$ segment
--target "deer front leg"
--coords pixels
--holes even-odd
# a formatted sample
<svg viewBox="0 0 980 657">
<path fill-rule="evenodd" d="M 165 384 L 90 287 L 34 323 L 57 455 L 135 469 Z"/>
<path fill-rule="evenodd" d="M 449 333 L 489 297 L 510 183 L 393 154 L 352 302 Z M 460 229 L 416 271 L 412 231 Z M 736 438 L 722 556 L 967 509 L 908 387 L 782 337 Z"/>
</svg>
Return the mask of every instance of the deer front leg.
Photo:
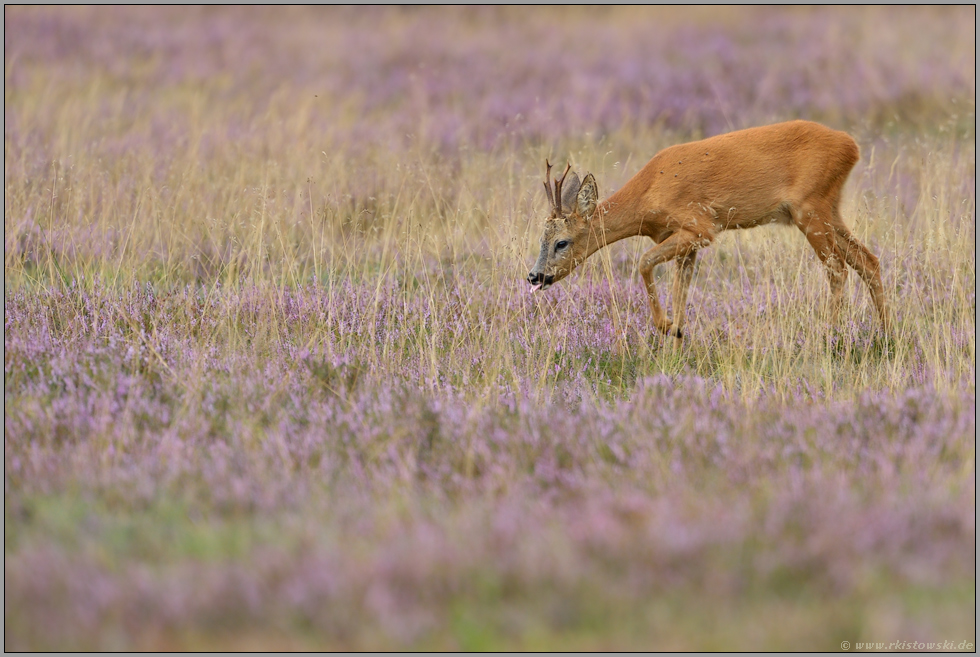
<svg viewBox="0 0 980 657">
<path fill-rule="evenodd" d="M 710 238 L 683 230 L 673 234 L 661 243 L 647 251 L 641 258 L 640 271 L 646 285 L 653 323 L 656 328 L 666 334 L 673 335 L 678 343 L 681 338 L 687 292 L 693 272 L 693 266 L 697 250 L 710 243 Z M 654 282 L 653 273 L 656 266 L 677 258 L 684 258 L 679 264 L 678 276 L 674 288 L 674 322 L 667 318 L 661 306 Z"/>
<path fill-rule="evenodd" d="M 697 254 L 696 249 L 676 258 L 677 270 L 673 287 L 673 299 L 672 303 L 673 321 L 670 332 L 679 344 L 683 336 L 683 327 L 685 322 L 686 304 L 688 293 L 693 276 Z"/>
</svg>

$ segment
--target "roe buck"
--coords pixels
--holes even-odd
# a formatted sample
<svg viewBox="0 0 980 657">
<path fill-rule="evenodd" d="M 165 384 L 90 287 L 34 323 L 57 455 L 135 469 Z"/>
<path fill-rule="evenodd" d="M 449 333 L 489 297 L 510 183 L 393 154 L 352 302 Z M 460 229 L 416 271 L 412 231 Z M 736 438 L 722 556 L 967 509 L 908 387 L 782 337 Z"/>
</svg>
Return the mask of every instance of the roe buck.
<svg viewBox="0 0 980 657">
<path fill-rule="evenodd" d="M 831 318 L 836 321 L 847 275 L 845 263 L 856 271 L 869 288 L 885 333 L 891 333 L 878 259 L 844 226 L 839 207 L 842 186 L 859 157 L 859 147 L 849 135 L 812 122 L 798 120 L 733 132 L 694 142 L 671 146 L 659 152 L 619 190 L 600 203 L 595 179 L 590 172 L 581 182 L 576 174 L 566 182 L 570 164 L 551 187 L 551 165 L 547 163 L 545 187 L 552 208 L 541 238 L 541 252 L 527 279 L 533 290 L 543 290 L 564 277 L 597 250 L 621 239 L 640 235 L 649 237 L 657 244 L 642 256 L 639 268 L 645 283 L 654 326 L 680 342 L 685 318 L 685 304 L 698 250 L 708 246 L 721 231 L 775 223 L 798 226 L 828 271 L 831 291 Z M 656 292 L 653 274 L 655 266 L 676 259 L 678 267 L 673 289 L 673 320 L 666 316 Z"/>
</svg>

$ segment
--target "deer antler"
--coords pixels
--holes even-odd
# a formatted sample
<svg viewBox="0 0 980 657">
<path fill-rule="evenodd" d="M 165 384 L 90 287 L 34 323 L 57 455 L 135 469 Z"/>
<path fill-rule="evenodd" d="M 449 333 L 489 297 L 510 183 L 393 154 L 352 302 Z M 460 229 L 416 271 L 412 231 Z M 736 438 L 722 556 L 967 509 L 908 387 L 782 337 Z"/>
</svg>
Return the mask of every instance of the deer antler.
<svg viewBox="0 0 980 657">
<path fill-rule="evenodd" d="M 551 184 L 551 170 L 552 166 L 546 158 L 546 178 L 544 184 L 546 190 L 546 194 L 549 201 L 553 209 L 555 208 L 555 200 L 552 189 Z"/>
<path fill-rule="evenodd" d="M 555 202 L 554 204 L 558 215 L 562 215 L 561 200 L 562 186 L 566 176 L 570 169 L 570 163 L 567 163 L 566 168 L 560 180 L 556 179 L 555 184 Z"/>
</svg>

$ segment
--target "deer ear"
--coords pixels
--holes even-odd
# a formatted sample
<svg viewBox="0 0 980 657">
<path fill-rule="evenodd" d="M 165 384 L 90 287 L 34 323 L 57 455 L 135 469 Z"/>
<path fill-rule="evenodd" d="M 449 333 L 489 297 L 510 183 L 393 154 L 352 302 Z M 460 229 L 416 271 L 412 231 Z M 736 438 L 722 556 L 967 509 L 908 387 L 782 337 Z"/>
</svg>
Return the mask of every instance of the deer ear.
<svg viewBox="0 0 980 657">
<path fill-rule="evenodd" d="M 561 201 L 562 207 L 566 212 L 575 209 L 576 198 L 581 187 L 581 183 L 577 173 L 572 172 L 572 178 L 568 179 L 563 183 L 562 190 L 562 196 Z"/>
<path fill-rule="evenodd" d="M 576 211 L 587 219 L 591 219 L 596 209 L 598 197 L 597 190 L 597 185 L 593 175 L 589 173 L 582 182 L 578 191 L 576 201 Z"/>
</svg>

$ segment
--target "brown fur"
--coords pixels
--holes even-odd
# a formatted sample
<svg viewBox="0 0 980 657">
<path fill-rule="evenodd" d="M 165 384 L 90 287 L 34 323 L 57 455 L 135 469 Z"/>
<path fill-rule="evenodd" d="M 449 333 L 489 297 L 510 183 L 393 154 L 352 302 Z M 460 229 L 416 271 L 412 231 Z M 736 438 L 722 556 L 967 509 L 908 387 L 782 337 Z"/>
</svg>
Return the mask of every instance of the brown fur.
<svg viewBox="0 0 980 657">
<path fill-rule="evenodd" d="M 595 179 L 589 174 L 582 183 L 574 206 L 552 215 L 545 224 L 541 254 L 528 279 L 557 282 L 598 249 L 626 237 L 646 235 L 658 244 L 641 256 L 640 268 L 647 290 L 654 325 L 663 332 L 681 338 L 686 299 L 698 250 L 707 247 L 723 230 L 753 227 L 776 222 L 798 226 L 825 266 L 830 280 L 832 316 L 836 319 L 847 274 L 845 264 L 856 270 L 869 288 L 885 332 L 891 332 L 878 260 L 843 224 L 839 209 L 841 190 L 860 153 L 851 136 L 810 121 L 793 121 L 738 131 L 663 149 L 618 191 L 596 206 Z M 674 320 L 666 317 L 654 287 L 653 268 L 674 259 L 679 264 L 673 292 Z M 570 246 L 555 252 L 554 246 L 565 239 Z"/>
</svg>

